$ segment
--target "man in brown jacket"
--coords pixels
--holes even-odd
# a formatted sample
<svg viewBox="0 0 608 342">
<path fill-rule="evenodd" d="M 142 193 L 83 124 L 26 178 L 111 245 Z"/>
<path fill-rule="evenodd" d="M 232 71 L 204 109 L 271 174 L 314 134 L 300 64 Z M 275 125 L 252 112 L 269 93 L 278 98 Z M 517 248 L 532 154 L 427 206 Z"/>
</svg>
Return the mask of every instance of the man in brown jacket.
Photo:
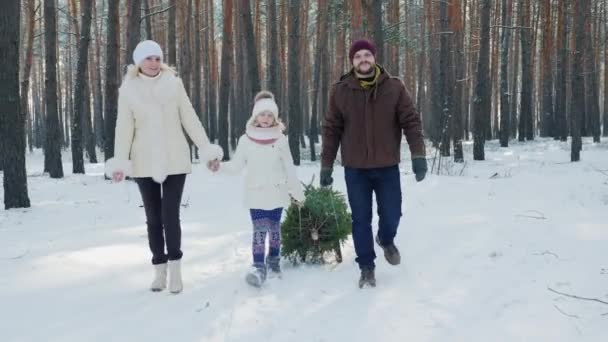
<svg viewBox="0 0 608 342">
<path fill-rule="evenodd" d="M 330 186 L 333 182 L 331 175 L 339 146 L 344 167 L 348 198 L 352 214 L 352 230 L 358 264 L 361 270 L 359 286 L 376 286 L 374 240 L 372 228 L 372 194 L 375 193 L 378 210 L 379 226 L 375 241 L 383 249 L 386 260 L 392 265 L 400 264 L 400 255 L 394 241 L 401 215 L 402 200 L 399 168 L 402 133 L 406 136 L 412 156 L 412 167 L 417 181 L 423 181 L 427 170 L 421 120 L 404 85 L 398 78 L 392 77 L 375 62 L 376 47 L 369 40 L 357 40 L 351 46 L 349 55 L 353 68 L 332 87 L 329 108 L 325 115 L 322 126 L 321 186 Z"/>
</svg>

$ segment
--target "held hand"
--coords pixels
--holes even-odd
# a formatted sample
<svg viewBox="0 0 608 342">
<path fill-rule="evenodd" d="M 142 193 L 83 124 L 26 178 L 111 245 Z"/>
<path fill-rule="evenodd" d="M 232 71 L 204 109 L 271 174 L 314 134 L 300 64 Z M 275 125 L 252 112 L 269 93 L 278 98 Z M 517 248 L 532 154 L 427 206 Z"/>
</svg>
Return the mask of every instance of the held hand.
<svg viewBox="0 0 608 342">
<path fill-rule="evenodd" d="M 427 170 L 427 163 L 426 158 L 422 157 L 417 157 L 412 159 L 412 169 L 415 174 L 416 181 L 418 182 L 422 181 L 425 177 Z"/>
<path fill-rule="evenodd" d="M 332 175 L 333 169 L 331 168 L 323 168 L 322 166 L 320 173 L 320 183 L 321 187 L 328 187 L 332 185 L 333 184 L 333 180 Z"/>
<path fill-rule="evenodd" d="M 304 203 L 295 199 L 292 196 L 291 198 L 291 203 L 300 209 L 302 209 L 304 207 Z"/>
<path fill-rule="evenodd" d="M 125 172 L 119 171 L 114 171 L 112 174 L 112 180 L 117 183 L 121 182 L 125 178 L 124 173 Z"/>
<path fill-rule="evenodd" d="M 220 166 L 220 162 L 218 159 L 214 159 L 214 160 L 208 162 L 207 165 L 208 169 L 213 172 L 217 172 L 219 170 Z"/>
</svg>

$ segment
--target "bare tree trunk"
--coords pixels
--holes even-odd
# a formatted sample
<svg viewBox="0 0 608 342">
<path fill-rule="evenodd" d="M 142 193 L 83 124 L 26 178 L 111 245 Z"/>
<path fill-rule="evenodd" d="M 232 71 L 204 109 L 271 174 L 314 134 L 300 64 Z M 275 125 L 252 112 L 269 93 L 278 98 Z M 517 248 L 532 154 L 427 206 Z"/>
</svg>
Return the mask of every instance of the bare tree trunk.
<svg viewBox="0 0 608 342">
<path fill-rule="evenodd" d="M 152 22 L 152 18 L 150 15 L 151 13 L 149 3 L 150 0 L 142 0 L 144 4 L 144 12 L 146 16 L 146 39 L 151 40 L 153 40 Z"/>
<path fill-rule="evenodd" d="M 127 0 L 127 15 L 126 48 L 123 63 L 125 66 L 133 63 L 132 55 L 135 48 L 139 42 L 141 38 L 141 31 L 140 27 L 141 15 L 141 4 L 142 0 Z"/>
<path fill-rule="evenodd" d="M 509 86 L 508 81 L 509 49 L 509 45 L 511 33 L 511 29 L 506 27 L 511 26 L 512 0 L 502 0 L 502 18 L 501 23 L 503 26 L 501 38 L 501 45 L 500 86 L 501 97 L 500 104 L 501 113 L 500 118 L 500 143 L 501 147 L 508 147 L 510 128 L 510 118 L 509 113 L 510 109 Z"/>
<path fill-rule="evenodd" d="M 51 178 L 63 178 L 63 168 L 61 158 L 62 135 L 59 126 L 59 121 L 57 91 L 57 51 L 56 16 L 55 0 L 44 0 L 45 51 L 45 70 L 46 126 L 45 163 Z"/>
<path fill-rule="evenodd" d="M 452 0 L 448 5 L 448 14 L 450 18 L 449 22 L 452 32 L 454 33 L 452 38 L 451 65 L 451 70 L 447 69 L 450 74 L 452 87 L 453 88 L 451 114 L 452 112 L 452 136 L 454 148 L 454 162 L 464 162 L 462 140 L 463 136 L 462 119 L 462 105 L 463 87 L 465 75 L 464 48 L 464 41 L 461 0 Z"/>
<path fill-rule="evenodd" d="M 351 12 L 351 40 L 355 40 L 360 39 L 364 37 L 363 22 L 362 0 L 349 0 L 350 4 Z"/>
<path fill-rule="evenodd" d="M 21 97 L 20 108 L 22 112 L 22 117 L 25 119 L 27 128 L 31 127 L 32 119 L 32 114 L 30 110 L 28 110 L 28 104 L 30 84 L 30 78 L 32 66 L 33 54 L 33 47 L 35 28 L 36 5 L 35 0 L 25 0 L 27 27 L 27 41 L 24 54 L 25 56 L 25 61 L 23 69 L 23 74 L 21 84 Z M 27 131 L 27 142 L 29 143 L 30 151 L 32 150 L 33 141 L 33 136 L 30 128 Z M 0 165 L 0 171 L 2 168 Z"/>
<path fill-rule="evenodd" d="M 194 109 L 202 123 L 205 123 L 203 116 L 203 112 L 201 94 L 202 96 L 201 85 L 201 39 L 200 28 L 201 4 L 201 0 L 195 0 L 195 15 L 193 35 L 194 37 L 194 60 L 193 64 L 194 68 L 193 73 L 193 92 L 192 96 Z"/>
<path fill-rule="evenodd" d="M 519 127 L 519 141 L 524 141 L 524 139 L 533 140 L 534 136 L 533 127 L 533 108 L 532 99 L 533 79 L 532 62 L 531 33 L 529 29 L 522 29 L 520 33 L 521 37 L 522 65 L 522 70 L 521 107 Z M 521 20 L 521 27 L 530 27 L 530 11 L 529 0 L 520 0 Z"/>
<path fill-rule="evenodd" d="M 557 53 L 556 72 L 557 70 L 556 81 L 556 97 L 555 95 L 556 104 L 555 113 L 556 137 L 562 141 L 566 141 L 568 135 L 567 112 L 566 100 L 567 96 L 567 71 L 569 62 L 568 61 L 568 27 L 567 6 L 567 0 L 559 0 L 558 15 L 558 24 Z"/>
<path fill-rule="evenodd" d="M 108 13 L 107 26 L 106 49 L 105 98 L 104 107 L 105 113 L 104 117 L 105 123 L 105 136 L 104 157 L 106 161 L 114 156 L 114 145 L 116 124 L 119 80 L 118 82 L 119 50 L 119 0 L 108 0 Z"/>
<path fill-rule="evenodd" d="M 102 78 L 101 67 L 101 29 L 98 30 L 97 22 L 93 22 L 93 34 L 95 37 L 95 50 L 97 52 L 93 54 L 94 70 L 95 75 L 93 83 L 94 83 L 94 94 L 93 98 L 94 114 L 94 126 L 96 145 L 103 149 L 105 144 L 104 141 L 105 132 L 103 112 Z M 93 17 L 97 19 L 96 0 L 93 0 Z M 103 20 L 101 20 L 99 25 L 103 26 Z M 101 4 L 105 4 L 104 0 Z"/>
<path fill-rule="evenodd" d="M 290 0 L 289 3 L 289 56 L 288 65 L 289 74 L 288 81 L 289 111 L 289 143 L 291 152 L 295 165 L 300 165 L 300 154 L 299 141 L 301 130 L 301 106 L 299 90 L 300 84 L 300 66 L 298 62 L 298 49 L 300 38 L 300 19 L 299 15 L 300 9 L 300 0 Z"/>
<path fill-rule="evenodd" d="M 253 33 L 253 23 L 251 17 L 251 12 L 249 9 L 249 0 L 240 0 L 242 20 L 241 26 L 245 35 L 245 49 L 247 56 L 247 73 L 252 95 L 261 90 L 260 74 L 258 66 L 258 55 L 255 44 L 255 37 Z M 253 99 L 248 99 L 245 103 L 252 106 L 253 104 Z"/>
<path fill-rule="evenodd" d="M 316 161 L 315 143 L 318 139 L 319 131 L 319 113 L 326 109 L 321 106 L 321 100 L 322 94 L 320 94 L 321 82 L 321 70 L 323 62 L 322 57 L 323 51 L 327 51 L 328 48 L 327 43 L 328 34 L 327 29 L 328 19 L 327 21 L 328 5 L 327 0 L 318 0 L 317 27 L 317 45 L 315 55 L 313 82 L 313 94 L 312 111 L 310 123 L 310 132 L 309 137 L 311 153 L 311 161 Z"/>
<path fill-rule="evenodd" d="M 166 47 L 168 51 L 167 62 L 168 64 L 173 66 L 177 65 L 177 55 L 176 46 L 177 42 L 176 33 L 176 18 L 177 4 L 177 0 L 169 0 L 169 4 L 170 8 L 169 10 L 168 29 L 168 35 L 167 42 L 168 46 Z"/>
<path fill-rule="evenodd" d="M 385 46 L 383 26 L 382 1 L 372 1 L 372 16 L 373 38 L 374 42 L 377 48 L 376 59 L 377 63 L 381 64 L 385 63 Z"/>
<path fill-rule="evenodd" d="M 440 87 L 438 90 L 438 98 L 442 108 L 440 119 L 440 151 L 442 156 L 450 156 L 450 128 L 452 101 L 451 96 L 453 92 L 453 87 L 450 66 L 451 68 L 450 57 L 450 39 L 447 34 L 441 34 L 440 39 L 440 52 L 439 71 Z M 448 6 L 448 2 L 442 2 L 439 4 L 440 8 L 439 18 L 440 22 L 440 32 L 448 32 L 449 27 Z"/>
<path fill-rule="evenodd" d="M 224 161 L 229 159 L 228 133 L 229 101 L 231 78 L 231 68 L 233 53 L 233 4 L 232 0 L 223 0 L 223 32 L 222 55 L 219 109 L 219 143 L 224 151 Z"/>
<path fill-rule="evenodd" d="M 586 114 L 587 114 L 585 123 L 586 133 L 593 136 L 593 141 L 597 143 L 600 142 L 600 137 L 601 133 L 600 129 L 599 92 L 599 84 L 597 76 L 598 74 L 596 63 L 595 53 L 593 45 L 595 41 L 591 26 L 594 17 L 591 8 L 591 1 L 585 1 L 585 28 L 585 71 L 586 89 L 585 96 L 587 97 L 586 102 L 587 107 Z"/>
<path fill-rule="evenodd" d="M 208 19 L 208 33 L 207 37 L 209 44 L 209 50 L 208 52 L 210 60 L 210 78 L 211 80 L 210 85 L 207 89 L 207 96 L 209 103 L 209 137 L 211 141 L 215 141 L 217 138 L 218 125 L 217 124 L 218 120 L 217 105 L 217 86 L 213 86 L 214 84 L 218 84 L 218 76 L 217 57 L 214 36 L 215 28 L 214 30 L 213 1 L 211 0 L 205 0 L 207 3 L 207 10 L 206 14 Z"/>
<path fill-rule="evenodd" d="M 267 21 L 267 25 L 269 25 L 269 37 L 267 37 L 268 44 L 267 61 L 267 73 L 268 83 L 267 87 L 275 96 L 276 103 L 281 103 L 282 93 L 281 95 L 280 74 L 280 54 L 278 38 L 277 16 L 276 0 L 267 0 L 266 4 L 268 16 Z"/>
<path fill-rule="evenodd" d="M 541 16 L 543 22 L 542 51 L 541 64 L 542 62 L 542 95 L 541 120 L 541 128 L 540 132 L 542 137 L 555 136 L 553 125 L 554 120 L 553 97 L 553 89 L 552 58 L 555 53 L 553 49 L 553 36 L 551 14 L 551 0 L 543 0 L 541 4 L 542 11 Z"/>
<path fill-rule="evenodd" d="M 485 143 L 485 129 L 487 120 L 490 113 L 490 88 L 488 76 L 489 76 L 489 46 L 490 16 L 491 0 L 481 0 L 480 3 L 481 20 L 480 43 L 479 57 L 477 67 L 477 78 L 474 103 L 474 160 L 485 160 L 485 153 L 484 149 Z"/>
<path fill-rule="evenodd" d="M 608 1 L 604 0 L 604 48 L 604 97 L 603 120 L 603 136 L 606 137 L 608 136 L 608 5 Z"/>
<path fill-rule="evenodd" d="M 584 23 L 585 19 L 584 11 L 589 0 L 579 0 L 574 3 L 574 28 L 572 72 L 572 89 L 571 118 L 571 133 L 572 137 L 571 152 L 571 162 L 580 161 L 580 152 L 582 148 L 581 131 L 582 116 L 580 115 L 581 111 L 584 112 L 585 108 L 584 100 L 585 92 L 585 86 L 583 70 L 585 39 Z"/>
<path fill-rule="evenodd" d="M 0 158 L 4 160 L 3 173 L 4 206 L 6 210 L 13 208 L 25 208 L 30 207 L 30 201 L 28 196 L 25 157 L 25 118 L 20 108 L 19 85 L 19 39 L 20 35 L 21 1 L 13 1 L 4 2 L 0 14 L 0 56 L 1 60 L 0 67 L 0 78 L 3 82 L 0 88 Z"/>
<path fill-rule="evenodd" d="M 75 86 L 74 103 L 74 111 L 72 117 L 72 126 L 71 143 L 72 157 L 73 173 L 85 173 L 83 155 L 83 129 L 82 131 L 83 118 L 82 114 L 84 110 L 84 96 L 89 96 L 88 92 L 85 93 L 87 81 L 87 71 L 88 55 L 90 39 L 90 31 L 92 11 L 92 4 L 91 0 L 81 0 L 82 8 L 82 27 L 78 49 L 78 57 Z"/>
</svg>

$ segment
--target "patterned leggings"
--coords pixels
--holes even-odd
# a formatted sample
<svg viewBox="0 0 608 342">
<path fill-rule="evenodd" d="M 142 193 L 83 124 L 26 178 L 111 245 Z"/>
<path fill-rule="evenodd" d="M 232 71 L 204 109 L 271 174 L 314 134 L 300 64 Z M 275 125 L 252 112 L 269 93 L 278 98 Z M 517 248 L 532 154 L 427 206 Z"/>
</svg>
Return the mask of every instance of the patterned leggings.
<svg viewBox="0 0 608 342">
<path fill-rule="evenodd" d="M 254 264 L 263 264 L 265 259 L 266 241 L 266 234 L 269 233 L 269 258 L 278 258 L 280 255 L 281 235 L 280 230 L 280 221 L 283 209 L 284 208 L 277 208 L 272 210 L 250 209 L 250 213 L 253 225 L 253 233 L 252 244 L 253 260 Z"/>
</svg>

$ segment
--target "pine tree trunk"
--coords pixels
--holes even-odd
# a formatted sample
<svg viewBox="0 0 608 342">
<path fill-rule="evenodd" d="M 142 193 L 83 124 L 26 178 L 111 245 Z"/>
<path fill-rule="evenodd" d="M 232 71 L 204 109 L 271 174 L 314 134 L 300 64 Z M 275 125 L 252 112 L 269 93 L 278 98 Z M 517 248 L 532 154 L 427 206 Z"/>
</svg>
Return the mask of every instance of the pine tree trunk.
<svg viewBox="0 0 608 342">
<path fill-rule="evenodd" d="M 193 92 L 192 96 L 194 109 L 198 115 L 199 119 L 206 126 L 203 116 L 203 112 L 201 94 L 202 96 L 201 83 L 201 35 L 199 32 L 200 28 L 201 4 L 201 0 L 195 0 L 195 15 L 193 35 L 194 41 L 194 50 L 193 57 L 194 55 L 193 68 Z"/>
<path fill-rule="evenodd" d="M 133 52 L 135 48 L 141 39 L 141 28 L 140 24 L 141 18 L 141 4 L 142 0 L 127 0 L 127 17 L 126 44 L 126 48 L 123 63 L 125 66 L 133 63 Z"/>
<path fill-rule="evenodd" d="M 27 140 L 31 152 L 33 143 L 33 136 L 31 132 L 32 114 L 28 107 L 29 98 L 30 80 L 33 57 L 33 47 L 35 28 L 35 22 L 36 8 L 35 0 L 25 0 L 27 27 L 27 36 L 25 51 L 24 53 L 25 59 L 21 84 L 21 97 L 20 108 L 22 112 L 22 117 L 26 119 L 27 134 L 26 132 Z M 38 99 L 34 98 L 34 102 Z"/>
<path fill-rule="evenodd" d="M 96 148 L 96 144 L 95 135 L 93 129 L 92 117 L 91 108 L 91 86 L 93 83 L 92 73 L 92 69 L 88 68 L 86 72 L 88 80 L 85 83 L 86 89 L 85 89 L 83 118 L 84 140 L 87 155 L 90 163 L 97 163 Z"/>
<path fill-rule="evenodd" d="M 119 54 L 119 0 L 108 0 L 108 11 L 107 28 L 106 47 L 105 90 L 104 114 L 105 126 L 105 136 L 104 157 L 106 161 L 114 156 L 114 144 L 117 112 L 118 92 L 119 83 L 118 78 Z"/>
<path fill-rule="evenodd" d="M 299 57 L 300 27 L 300 0 L 289 0 L 289 43 L 288 69 L 289 73 L 288 80 L 289 112 L 289 143 L 291 152 L 295 165 L 300 165 L 300 153 L 299 142 L 301 131 L 301 106 L 299 89 L 300 85 L 300 71 L 301 67 L 298 62 Z"/>
<path fill-rule="evenodd" d="M 174 66 L 177 65 L 177 54 L 176 45 L 177 41 L 176 34 L 176 16 L 178 3 L 176 2 L 179 0 L 169 0 L 169 6 L 170 6 L 168 18 L 168 27 L 167 48 L 168 52 L 167 59 L 167 64 Z"/>
<path fill-rule="evenodd" d="M 519 40 L 518 39 L 518 34 L 520 34 L 521 30 L 517 30 L 513 37 L 511 44 L 513 50 L 511 70 L 510 73 L 511 77 L 510 92 L 511 96 L 510 111 L 510 138 L 516 138 L 518 129 L 518 105 L 520 101 L 519 81 L 520 69 L 520 59 L 521 57 Z M 521 6 L 516 4 L 522 2 L 513 0 L 513 8 L 517 7 L 517 17 L 515 14 L 515 9 L 513 17 L 518 18 L 517 22 L 521 23 L 519 19 L 520 18 L 519 11 L 521 11 Z"/>
<path fill-rule="evenodd" d="M 281 84 L 279 80 L 280 70 L 279 40 L 279 36 L 277 24 L 277 11 L 276 0 L 266 0 L 266 10 L 268 14 L 267 22 L 269 35 L 267 38 L 268 46 L 266 71 L 267 71 L 268 84 L 267 88 L 273 93 L 277 103 L 281 103 Z"/>
<path fill-rule="evenodd" d="M 584 97 L 586 92 L 583 71 L 585 35 L 584 27 L 585 25 L 585 14 L 586 3 L 590 0 L 579 0 L 574 3 L 574 29 L 572 71 L 572 85 L 571 120 L 571 133 L 572 137 L 571 152 L 571 162 L 580 161 L 580 152 L 582 148 L 581 131 L 582 117 L 580 113 L 585 111 Z"/>
<path fill-rule="evenodd" d="M 84 97 L 90 95 L 84 91 L 88 90 L 87 85 L 87 71 L 88 55 L 90 39 L 90 31 L 92 11 L 92 5 L 91 0 L 81 0 L 82 10 L 82 28 L 78 46 L 78 54 L 74 98 L 74 111 L 72 117 L 72 125 L 71 144 L 73 173 L 85 173 L 83 155 L 83 131 L 82 126 L 84 121 L 83 114 L 85 101 Z"/>
<path fill-rule="evenodd" d="M 510 128 L 510 118 L 509 113 L 510 109 L 509 86 L 508 81 L 509 49 L 509 45 L 511 33 L 511 29 L 506 27 L 511 26 L 512 0 L 502 0 L 502 18 L 501 22 L 503 26 L 501 40 L 501 45 L 500 86 L 501 97 L 500 104 L 501 113 L 500 118 L 500 143 L 501 147 L 508 147 Z"/>
<path fill-rule="evenodd" d="M 96 146 L 103 149 L 105 144 L 104 141 L 105 132 L 103 112 L 102 76 L 101 69 L 101 31 L 98 27 L 96 21 L 93 24 L 93 34 L 95 38 L 95 53 L 93 54 L 94 72 L 95 76 L 92 81 L 94 92 L 93 100 L 94 112 L 94 127 Z M 93 0 L 93 17 L 97 19 L 96 0 Z M 103 21 L 101 21 L 101 25 L 103 25 Z"/>
<path fill-rule="evenodd" d="M 61 146 L 63 141 L 59 121 L 57 91 L 57 42 L 56 9 L 54 0 L 44 0 L 44 18 L 45 40 L 45 87 L 46 109 L 46 133 L 45 156 L 45 163 L 51 178 L 63 178 L 63 170 L 61 158 Z"/>
<path fill-rule="evenodd" d="M 146 39 L 149 40 L 154 40 L 153 36 L 152 25 L 152 17 L 150 16 L 151 10 L 150 12 L 149 0 L 142 0 L 144 4 L 144 12 L 146 17 L 145 21 L 146 27 Z"/>
<path fill-rule="evenodd" d="M 462 139 L 463 134 L 462 121 L 462 107 L 463 85 L 465 76 L 464 47 L 464 42 L 461 0 L 453 0 L 449 3 L 448 11 L 450 28 L 453 33 L 451 57 L 450 61 L 452 70 L 447 69 L 450 74 L 453 93 L 451 97 L 453 99 L 451 108 L 452 118 L 452 136 L 454 148 L 454 161 L 459 163 L 464 162 Z"/>
<path fill-rule="evenodd" d="M 481 25 L 480 32 L 480 45 L 479 56 L 477 66 L 477 78 L 475 90 L 474 109 L 474 125 L 473 129 L 474 141 L 474 160 L 485 160 L 485 153 L 484 149 L 485 143 L 485 131 L 486 123 L 490 114 L 490 101 L 489 66 L 489 48 L 490 16 L 491 0 L 480 0 Z"/>
<path fill-rule="evenodd" d="M 208 21 L 208 33 L 207 38 L 209 45 L 210 73 L 210 78 L 211 80 L 210 85 L 207 89 L 207 96 L 209 103 L 209 137 L 211 141 L 216 142 L 218 129 L 217 121 L 218 123 L 217 102 L 217 86 L 212 86 L 219 83 L 218 70 L 218 66 L 214 35 L 215 37 L 213 1 L 211 0 L 205 0 L 207 3 L 207 11 L 206 13 Z"/>
<path fill-rule="evenodd" d="M 555 119 L 556 137 L 562 141 L 566 141 L 568 135 L 567 112 L 566 100 L 567 96 L 567 84 L 568 54 L 568 29 L 567 4 L 567 0 L 559 0 L 558 9 L 558 30 L 557 39 L 556 84 L 556 89 L 555 100 L 556 104 L 555 113 Z"/>
<path fill-rule="evenodd" d="M 260 73 L 257 58 L 257 53 L 255 41 L 254 30 L 251 14 L 250 8 L 250 0 L 240 0 L 241 8 L 245 9 L 242 13 L 242 22 L 241 22 L 244 33 L 245 42 L 245 49 L 247 64 L 247 79 L 250 85 L 251 94 L 254 94 L 261 90 L 261 82 L 259 77 Z M 248 98 L 245 103 L 247 108 L 253 105 L 253 98 Z"/>
<path fill-rule="evenodd" d="M 321 85 L 321 70 L 323 66 L 323 52 L 328 50 L 327 41 L 327 22 L 328 4 L 327 0 L 318 0 L 317 25 L 317 33 L 315 58 L 313 74 L 313 97 L 309 139 L 311 151 L 311 161 L 316 161 L 315 143 L 318 139 L 319 131 L 319 112 L 323 113 L 324 108 L 321 105 L 322 100 Z"/>
<path fill-rule="evenodd" d="M 5 209 L 31 207 L 27 189 L 27 180 L 25 160 L 25 118 L 20 107 L 19 84 L 19 64 L 21 1 L 13 0 L 4 3 L 0 12 L 0 47 L 0 58 L 4 62 L 0 64 L 0 79 L 2 83 L 0 90 L 0 157 L 4 162 L 3 174 L 4 204 Z"/>
<path fill-rule="evenodd" d="M 440 2 L 440 27 L 440 50 L 439 73 L 440 87 L 438 90 L 438 98 L 441 105 L 440 128 L 440 150 L 442 156 L 450 156 L 450 128 L 452 101 L 451 96 L 453 92 L 453 88 L 450 66 L 450 41 L 451 37 L 444 32 L 448 32 L 449 27 L 448 6 L 447 2 Z"/>
<path fill-rule="evenodd" d="M 541 17 L 543 22 L 542 26 L 543 28 L 541 57 L 542 69 L 542 95 L 541 120 L 541 126 L 540 133 L 541 137 L 555 136 L 553 125 L 554 120 L 553 97 L 553 89 L 552 58 L 555 53 L 553 49 L 553 38 L 551 14 L 551 0 L 542 0 L 541 7 Z"/>
<path fill-rule="evenodd" d="M 353 41 L 359 39 L 364 38 L 363 21 L 362 0 L 350 0 L 351 18 L 351 40 Z"/>
<path fill-rule="evenodd" d="M 521 26 L 525 28 L 521 30 L 522 69 L 521 106 L 519 129 L 519 141 L 529 140 L 533 140 L 534 135 L 533 128 L 533 105 L 532 100 L 533 78 L 531 36 L 530 29 L 525 29 L 530 26 L 530 9 L 529 0 L 520 0 L 521 20 Z"/>
<path fill-rule="evenodd" d="M 376 62 L 380 64 L 385 64 L 385 43 L 383 27 L 382 1 L 372 1 L 372 17 L 373 39 L 377 49 L 376 58 Z"/>
<path fill-rule="evenodd" d="M 233 53 L 233 4 L 232 0 L 223 0 L 223 33 L 222 52 L 221 71 L 219 109 L 219 125 L 218 129 L 219 143 L 224 152 L 224 160 L 228 160 L 229 156 L 228 135 L 229 101 L 231 78 L 231 68 Z"/>
<path fill-rule="evenodd" d="M 598 75 L 596 63 L 595 52 L 593 45 L 596 40 L 591 28 L 591 24 L 593 21 L 593 14 L 591 8 L 591 1 L 585 1 L 585 18 L 586 16 L 585 25 L 585 69 L 586 89 L 585 96 L 587 97 L 586 104 L 588 106 L 585 126 L 587 126 L 586 133 L 593 136 L 593 141 L 597 143 L 600 142 L 600 137 L 601 133 L 600 128 L 599 91 L 599 83 L 597 75 Z"/>
<path fill-rule="evenodd" d="M 608 138 L 608 0 L 604 0 L 604 62 L 604 96 L 603 119 L 603 136 Z"/>
</svg>

